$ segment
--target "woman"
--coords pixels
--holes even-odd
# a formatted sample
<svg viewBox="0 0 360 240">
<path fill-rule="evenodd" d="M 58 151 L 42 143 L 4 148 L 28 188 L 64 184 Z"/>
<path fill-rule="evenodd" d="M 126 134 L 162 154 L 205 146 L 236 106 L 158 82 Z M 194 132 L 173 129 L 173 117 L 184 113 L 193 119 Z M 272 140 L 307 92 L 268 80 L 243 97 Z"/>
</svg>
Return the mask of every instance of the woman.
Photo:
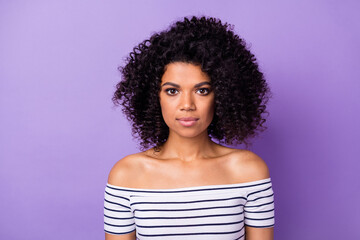
<svg viewBox="0 0 360 240">
<path fill-rule="evenodd" d="M 247 139 L 255 135 L 258 130 L 263 130 L 265 104 L 269 98 L 270 91 L 259 69 L 254 56 L 246 48 L 244 41 L 232 32 L 232 26 L 217 19 L 203 17 L 199 18 L 195 17 L 174 23 L 168 30 L 155 34 L 137 46 L 127 59 L 126 67 L 119 67 L 124 79 L 118 83 L 113 99 L 114 103 L 123 105 L 123 111 L 132 123 L 133 135 L 140 139 L 143 152 L 127 156 L 116 163 L 110 172 L 105 192 L 104 224 L 106 240 L 145 239 L 233 239 L 262 240 L 273 239 L 274 213 L 273 193 L 268 169 L 264 161 L 256 154 L 248 150 L 230 148 L 220 144 L 244 143 L 248 145 Z M 219 143 L 212 142 L 212 138 L 217 139 Z"/>
</svg>

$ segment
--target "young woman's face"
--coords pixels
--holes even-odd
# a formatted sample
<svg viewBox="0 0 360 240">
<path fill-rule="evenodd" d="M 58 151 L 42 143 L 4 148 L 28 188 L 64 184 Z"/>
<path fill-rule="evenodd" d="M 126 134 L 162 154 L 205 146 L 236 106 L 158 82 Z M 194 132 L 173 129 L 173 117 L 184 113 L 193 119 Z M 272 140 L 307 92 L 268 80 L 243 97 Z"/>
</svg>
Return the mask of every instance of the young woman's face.
<svg viewBox="0 0 360 240">
<path fill-rule="evenodd" d="M 169 132 L 173 131 L 178 134 L 185 137 L 194 137 L 207 130 L 213 118 L 214 110 L 214 92 L 212 91 L 210 79 L 206 73 L 202 72 L 200 67 L 189 63 L 175 62 L 167 65 L 165 72 L 161 80 L 161 86 L 159 95 L 162 114 L 165 122 L 169 128 Z"/>
</svg>

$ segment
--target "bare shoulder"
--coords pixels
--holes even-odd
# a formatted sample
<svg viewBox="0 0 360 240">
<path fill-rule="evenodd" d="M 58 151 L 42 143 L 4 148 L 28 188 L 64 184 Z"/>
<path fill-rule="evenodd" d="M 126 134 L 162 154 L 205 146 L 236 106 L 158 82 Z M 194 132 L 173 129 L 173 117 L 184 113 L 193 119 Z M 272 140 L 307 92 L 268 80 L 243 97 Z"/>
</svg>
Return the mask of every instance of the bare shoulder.
<svg viewBox="0 0 360 240">
<path fill-rule="evenodd" d="M 234 149 L 230 156 L 229 161 L 229 167 L 231 174 L 234 178 L 236 182 L 249 182 L 269 178 L 270 176 L 269 170 L 267 165 L 263 159 L 252 151 L 240 149 Z"/>
<path fill-rule="evenodd" d="M 110 172 L 108 176 L 108 183 L 116 186 L 129 187 L 133 187 L 136 182 L 136 178 L 139 174 L 144 166 L 143 167 L 143 162 L 142 160 L 145 156 L 141 153 L 134 153 L 136 154 L 131 154 L 126 156 L 115 163 Z"/>
</svg>

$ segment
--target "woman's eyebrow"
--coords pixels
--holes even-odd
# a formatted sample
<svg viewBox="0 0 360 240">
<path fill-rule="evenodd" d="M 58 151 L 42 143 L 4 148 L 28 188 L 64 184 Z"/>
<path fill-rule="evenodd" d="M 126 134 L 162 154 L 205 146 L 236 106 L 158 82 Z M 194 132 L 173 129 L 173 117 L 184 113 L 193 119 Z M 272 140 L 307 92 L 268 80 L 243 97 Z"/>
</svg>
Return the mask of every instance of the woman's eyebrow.
<svg viewBox="0 0 360 240">
<path fill-rule="evenodd" d="M 204 82 L 198 83 L 194 85 L 195 88 L 199 87 L 203 85 L 207 85 L 205 84 L 211 85 L 211 82 L 206 82 L 208 81 Z M 164 83 L 161 87 L 162 87 L 166 85 L 170 85 L 175 87 L 180 88 L 180 85 L 170 82 L 168 82 Z"/>
</svg>

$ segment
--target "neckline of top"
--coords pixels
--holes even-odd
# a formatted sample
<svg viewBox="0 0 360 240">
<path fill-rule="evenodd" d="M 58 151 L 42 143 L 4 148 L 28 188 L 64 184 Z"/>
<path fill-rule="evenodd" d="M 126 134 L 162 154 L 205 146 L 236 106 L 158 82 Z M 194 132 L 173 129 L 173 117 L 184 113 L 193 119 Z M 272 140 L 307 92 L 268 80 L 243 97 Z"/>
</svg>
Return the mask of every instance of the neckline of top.
<svg viewBox="0 0 360 240">
<path fill-rule="evenodd" d="M 271 178 L 269 176 L 269 178 L 258 180 L 248 182 L 229 184 L 208 185 L 197 186 L 185 187 L 175 188 L 159 189 L 155 189 L 135 188 L 123 187 L 114 185 L 107 183 L 107 186 L 117 189 L 122 190 L 144 191 L 167 191 L 190 190 L 205 189 L 224 188 L 245 187 L 250 187 L 263 184 L 268 182 L 270 183 L 271 182 Z"/>
</svg>

